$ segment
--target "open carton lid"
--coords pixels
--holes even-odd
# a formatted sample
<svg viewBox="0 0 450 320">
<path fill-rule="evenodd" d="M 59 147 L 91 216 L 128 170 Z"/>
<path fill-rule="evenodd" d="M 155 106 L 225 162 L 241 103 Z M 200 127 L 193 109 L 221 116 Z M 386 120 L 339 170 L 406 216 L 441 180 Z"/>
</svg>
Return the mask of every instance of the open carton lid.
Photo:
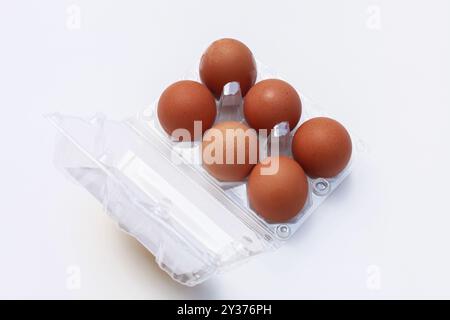
<svg viewBox="0 0 450 320">
<path fill-rule="evenodd" d="M 139 122 L 134 119 L 119 122 L 107 120 L 101 114 L 89 119 L 52 114 L 47 116 L 62 135 L 56 149 L 55 158 L 57 166 L 68 174 L 104 204 L 105 210 L 119 225 L 125 231 L 137 239 L 154 255 L 159 266 L 175 280 L 185 285 L 193 286 L 204 281 L 214 274 L 251 256 L 279 246 L 281 242 L 275 236 L 272 230 L 256 219 L 250 211 L 238 205 L 226 195 L 223 189 L 205 177 L 178 155 L 155 134 L 150 131 L 143 131 Z"/>
</svg>

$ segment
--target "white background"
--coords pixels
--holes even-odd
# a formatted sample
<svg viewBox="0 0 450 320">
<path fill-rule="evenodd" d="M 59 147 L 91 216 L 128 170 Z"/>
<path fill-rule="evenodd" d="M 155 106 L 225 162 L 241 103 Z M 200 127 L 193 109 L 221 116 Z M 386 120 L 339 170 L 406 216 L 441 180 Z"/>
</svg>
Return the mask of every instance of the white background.
<svg viewBox="0 0 450 320">
<path fill-rule="evenodd" d="M 419 1 L 396 0 L 286 1 L 92 1 L 12 1 L 0 0 L 0 103 L 1 109 L 0 142 L 1 147 L 0 208 L 0 298 L 7 298 L 431 298 L 450 298 L 450 208 L 449 204 L 450 162 L 450 2 L 445 0 Z M 84 190 L 66 179 L 52 164 L 55 130 L 41 115 L 53 111 L 87 116 L 101 111 L 115 120 L 136 113 L 158 96 L 165 86 L 176 80 L 195 63 L 209 42 L 225 36 L 240 39 L 250 47 L 258 59 L 276 70 L 300 91 L 306 94 L 348 126 L 363 140 L 364 153 L 355 171 L 282 249 L 262 256 L 194 288 L 180 286 L 158 268 L 151 254 L 120 230 L 102 211 L 101 205 Z M 80 275 L 80 286 L 73 286 L 70 275 Z"/>
</svg>

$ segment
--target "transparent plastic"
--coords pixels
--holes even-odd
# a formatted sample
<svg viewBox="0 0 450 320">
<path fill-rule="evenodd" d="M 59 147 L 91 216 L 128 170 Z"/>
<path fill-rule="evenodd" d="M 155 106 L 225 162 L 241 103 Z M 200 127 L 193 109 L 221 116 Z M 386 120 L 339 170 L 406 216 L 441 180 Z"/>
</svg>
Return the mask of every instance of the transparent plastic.
<svg viewBox="0 0 450 320">
<path fill-rule="evenodd" d="M 154 255 L 159 266 L 175 280 L 186 285 L 193 286 L 224 270 L 255 255 L 278 247 L 293 235 L 312 213 L 338 186 L 350 172 L 355 153 L 347 168 L 333 179 L 309 179 L 310 191 L 306 205 L 293 220 L 285 223 L 269 223 L 252 211 L 247 201 L 246 181 L 227 183 L 216 180 L 201 167 L 200 142 L 175 142 L 161 128 L 156 116 L 156 102 L 136 116 L 120 121 L 107 120 L 104 115 L 96 115 L 89 119 L 53 114 L 47 116 L 61 134 L 56 147 L 55 158 L 56 165 L 103 203 L 105 210 L 118 224 L 125 231 L 137 239 Z M 242 120 L 242 97 L 238 83 L 229 83 L 224 88 L 223 94 L 217 103 L 218 111 L 217 121 Z M 263 144 L 268 155 L 275 149 L 282 154 L 290 155 L 290 142 L 295 129 L 289 130 L 288 123 L 279 123 Z M 305 96 L 301 96 L 303 110 L 300 124 L 310 118 L 322 114 Z M 259 80 L 276 76 L 258 63 Z M 198 75 L 194 72 L 190 79 L 198 80 Z"/>
</svg>

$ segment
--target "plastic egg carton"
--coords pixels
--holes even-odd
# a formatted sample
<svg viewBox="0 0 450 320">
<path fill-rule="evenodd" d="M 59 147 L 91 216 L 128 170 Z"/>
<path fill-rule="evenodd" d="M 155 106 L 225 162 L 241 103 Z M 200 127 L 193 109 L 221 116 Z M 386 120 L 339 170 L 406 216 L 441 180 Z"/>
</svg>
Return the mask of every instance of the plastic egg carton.
<svg viewBox="0 0 450 320">
<path fill-rule="evenodd" d="M 247 202 L 246 181 L 228 183 L 220 182 L 208 174 L 201 166 L 200 142 L 174 142 L 160 126 L 156 114 L 156 102 L 137 115 L 121 121 L 111 121 L 101 114 L 88 119 L 52 114 L 47 116 L 60 133 L 55 153 L 56 165 L 103 203 L 105 210 L 123 230 L 134 237 L 153 253 L 159 266 L 175 280 L 185 285 L 193 286 L 204 281 L 213 275 L 245 260 L 254 255 L 277 248 L 292 236 L 319 205 L 334 191 L 350 172 L 355 156 L 355 147 L 349 165 L 337 176 L 331 179 L 309 179 L 309 194 L 307 202 L 301 212 L 292 220 L 284 223 L 269 223 L 255 213 Z M 237 120 L 244 122 L 242 114 L 242 100 L 238 84 L 232 83 L 227 85 L 221 98 L 217 103 L 218 115 L 216 121 Z M 289 132 L 282 122 L 273 133 L 282 153 L 291 156 L 290 143 L 296 128 Z M 299 125 L 310 118 L 325 115 L 306 97 L 301 94 L 302 114 Z M 258 62 L 258 80 L 278 77 Z M 192 72 L 185 78 L 199 81 L 198 73 Z M 269 141 L 262 141 L 265 147 L 270 146 Z"/>
</svg>

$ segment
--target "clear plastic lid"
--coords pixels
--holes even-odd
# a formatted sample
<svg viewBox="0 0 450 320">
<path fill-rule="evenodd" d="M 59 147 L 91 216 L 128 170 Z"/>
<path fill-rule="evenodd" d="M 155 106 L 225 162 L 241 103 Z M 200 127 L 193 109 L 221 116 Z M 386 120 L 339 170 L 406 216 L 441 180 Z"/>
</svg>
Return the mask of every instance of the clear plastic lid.
<svg viewBox="0 0 450 320">
<path fill-rule="evenodd" d="M 203 281 L 216 272 L 256 254 L 274 247 L 280 244 L 271 229 L 256 219 L 251 211 L 241 207 L 229 198 L 222 189 L 197 172 L 184 158 L 174 153 L 170 146 L 149 131 L 142 133 L 139 121 L 132 119 L 121 122 L 108 121 L 100 115 L 87 119 L 52 114 L 47 116 L 61 133 L 61 138 L 57 146 L 56 164 L 94 195 L 105 207 L 110 216 L 117 221 L 121 228 L 136 238 L 149 250 L 153 253 L 159 265 L 176 280 L 186 285 L 194 285 Z"/>
</svg>

